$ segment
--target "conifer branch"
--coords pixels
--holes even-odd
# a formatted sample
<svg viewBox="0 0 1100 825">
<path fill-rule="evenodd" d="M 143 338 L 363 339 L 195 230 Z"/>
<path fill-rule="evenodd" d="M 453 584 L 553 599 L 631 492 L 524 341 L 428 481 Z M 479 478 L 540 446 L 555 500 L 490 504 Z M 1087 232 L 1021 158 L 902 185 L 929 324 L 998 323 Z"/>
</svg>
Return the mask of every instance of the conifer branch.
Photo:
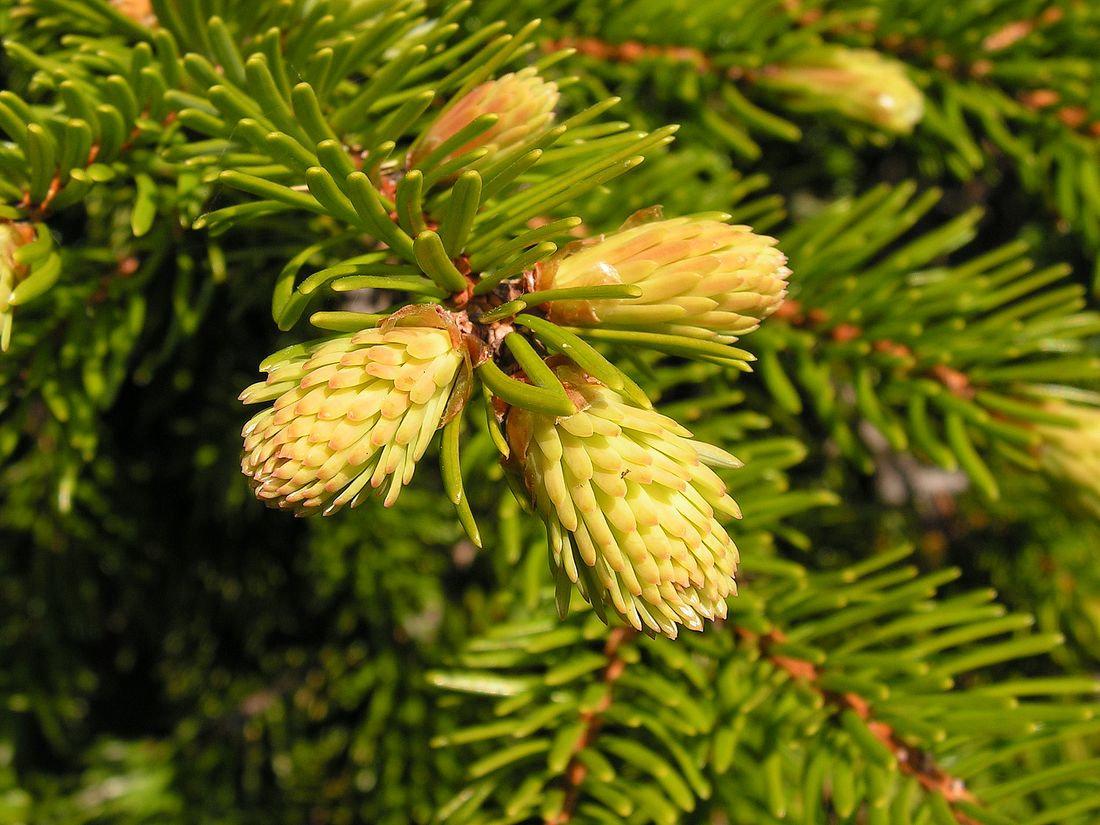
<svg viewBox="0 0 1100 825">
<path fill-rule="evenodd" d="M 781 630 L 774 628 L 763 634 L 738 626 L 735 633 L 760 649 L 779 670 L 786 673 L 794 680 L 810 686 L 838 715 L 850 710 L 866 726 L 869 733 L 887 748 L 901 772 L 915 778 L 926 791 L 941 795 L 952 807 L 952 814 L 960 825 L 979 825 L 979 821 L 953 806 L 955 802 L 963 801 L 973 804 L 979 803 L 961 778 L 953 776 L 936 762 L 932 754 L 905 741 L 890 724 L 875 719 L 872 703 L 856 692 L 832 690 L 822 687 L 820 670 L 814 663 L 775 651 L 774 647 L 784 645 L 789 640 Z"/>
<path fill-rule="evenodd" d="M 598 734 L 602 723 L 601 717 L 611 706 L 613 699 L 613 685 L 623 674 L 627 666 L 626 661 L 618 656 L 619 647 L 637 631 L 627 627 L 618 627 L 611 630 L 602 653 L 608 660 L 603 675 L 603 681 L 607 687 L 599 704 L 581 713 L 583 727 L 572 750 L 573 754 L 563 774 L 563 782 L 566 788 L 566 795 L 559 811 L 544 818 L 545 825 L 565 825 L 572 820 L 581 790 L 581 786 L 588 774 L 588 767 L 576 756 L 579 752 L 591 746 Z"/>
<path fill-rule="evenodd" d="M 27 608 L 0 618 L 0 635 L 16 653 L 0 684 L 0 819 L 59 822 L 212 818 L 447 824 L 787 822 L 1084 825 L 1100 808 L 1096 758 L 1094 546 L 1100 506 L 1100 316 L 1088 308 L 1078 266 L 1100 249 L 1100 117 L 1093 94 L 1100 15 L 1089 3 L 663 0 L 25 0 L 0 5 L 4 88 L 0 93 L 0 503 L 0 590 Z M 951 569 L 932 541 L 913 564 L 905 540 L 927 512 L 884 503 L 895 467 L 918 499 L 924 459 L 964 473 L 1000 507 L 951 488 Z M 1004 594 L 943 588 L 962 574 L 995 581 Z M 258 407 L 248 424 L 233 400 L 258 362 L 262 375 L 240 395 Z"/>
</svg>

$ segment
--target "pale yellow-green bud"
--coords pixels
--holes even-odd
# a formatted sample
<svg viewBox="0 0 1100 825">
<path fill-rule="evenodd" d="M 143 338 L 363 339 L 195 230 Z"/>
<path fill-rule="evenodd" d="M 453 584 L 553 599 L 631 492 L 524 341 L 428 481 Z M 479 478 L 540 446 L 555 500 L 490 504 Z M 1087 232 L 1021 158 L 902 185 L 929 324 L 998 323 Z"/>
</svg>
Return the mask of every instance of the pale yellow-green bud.
<svg viewBox="0 0 1100 825">
<path fill-rule="evenodd" d="M 153 27 L 158 23 L 150 0 L 111 0 L 111 4 L 127 17 L 147 27 Z"/>
<path fill-rule="evenodd" d="M 753 233 L 750 228 L 707 218 L 684 217 L 650 222 L 624 229 L 587 244 L 538 270 L 539 290 L 612 284 L 635 284 L 643 290 L 639 298 L 554 301 L 548 305 L 548 318 L 561 325 L 600 326 L 667 333 L 727 342 L 758 327 L 760 320 L 774 312 L 785 296 L 789 269 L 773 238 Z"/>
<path fill-rule="evenodd" d="M 524 477 L 526 487 L 547 526 L 549 546 L 556 570 L 571 579 L 590 602 L 608 604 L 632 626 L 675 638 L 680 624 L 701 631 L 705 620 L 726 617 L 726 598 L 736 592 L 734 576 L 738 561 L 737 547 L 718 521 L 718 516 L 741 516 L 736 503 L 726 494 L 723 482 L 703 461 L 738 467 L 740 462 L 722 450 L 692 440 L 688 431 L 660 413 L 636 407 L 571 364 L 559 364 L 554 370 L 581 411 L 571 416 L 557 418 L 514 407 L 507 412 L 506 430 L 514 461 Z"/>
<path fill-rule="evenodd" d="M 430 126 L 411 154 L 409 160 L 410 166 L 479 117 L 489 114 L 497 115 L 499 120 L 487 130 L 451 152 L 446 159 L 452 159 L 482 147 L 495 151 L 516 145 L 549 125 L 554 119 L 553 111 L 559 99 L 557 84 L 542 79 L 532 66 L 517 73 L 510 73 L 477 86 L 446 111 Z"/>
<path fill-rule="evenodd" d="M 322 511 L 326 516 L 347 504 L 355 506 L 369 490 L 386 484 L 385 506 L 392 505 L 445 417 L 450 399 L 465 370 L 465 356 L 451 331 L 431 326 L 394 326 L 387 329 L 369 329 L 308 345 L 304 352 L 291 350 L 287 357 L 265 365 L 267 380 L 248 387 L 240 397 L 247 403 L 274 400 L 274 404 L 257 414 L 245 425 L 242 470 L 250 479 L 257 497 L 270 506 L 294 510 L 299 516 Z"/>
<path fill-rule="evenodd" d="M 768 66 L 759 73 L 759 85 L 784 93 L 794 108 L 810 111 L 835 111 L 849 118 L 867 123 L 884 131 L 896 134 L 909 134 L 924 114 L 924 96 L 907 75 L 903 64 L 872 50 L 842 48 L 838 47 L 812 51 L 784 63 Z"/>
<path fill-rule="evenodd" d="M 1078 501 L 1095 515 L 1100 518 L 1100 406 L 1074 403 L 1058 399 L 1049 399 L 1042 404 L 1045 410 L 1067 420 L 1067 427 L 1040 422 L 1034 426 L 1042 440 L 1039 450 L 1040 465 L 1047 474 L 1072 486 Z"/>
<path fill-rule="evenodd" d="M 12 331 L 12 299 L 16 288 L 27 274 L 27 268 L 18 264 L 15 258 L 15 251 L 34 237 L 34 233 L 29 224 L 21 224 L 0 222 L 0 350 L 7 351 Z"/>
<path fill-rule="evenodd" d="M 14 258 L 14 253 L 19 244 L 19 237 L 12 224 L 6 223 L 0 223 L 0 307 L 7 308 L 10 300 L 10 295 L 14 288 L 16 281 L 16 266 Z"/>
</svg>

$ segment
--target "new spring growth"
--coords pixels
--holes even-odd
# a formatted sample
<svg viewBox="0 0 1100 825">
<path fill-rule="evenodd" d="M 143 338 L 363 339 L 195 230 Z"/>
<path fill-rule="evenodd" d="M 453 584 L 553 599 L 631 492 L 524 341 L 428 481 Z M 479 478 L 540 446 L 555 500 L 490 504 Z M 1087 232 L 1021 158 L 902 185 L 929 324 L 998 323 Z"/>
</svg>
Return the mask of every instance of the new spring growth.
<svg viewBox="0 0 1100 825">
<path fill-rule="evenodd" d="M 909 134 L 924 114 L 924 99 L 921 92 L 908 77 L 902 64 L 871 50 L 835 47 L 816 50 L 785 63 L 771 65 L 760 71 L 757 78 L 760 85 L 784 94 L 793 107 L 815 112 L 835 111 L 851 119 L 863 122 L 893 134 Z"/>
<path fill-rule="evenodd" d="M 555 301 L 548 305 L 548 318 L 555 323 L 577 326 L 600 326 L 668 333 L 729 343 L 758 326 L 760 321 L 776 310 L 786 294 L 787 259 L 776 247 L 774 238 L 754 234 L 749 227 L 728 224 L 712 218 L 684 217 L 641 224 L 589 242 L 538 269 L 538 289 L 543 290 L 607 284 L 634 284 L 643 290 L 639 298 Z"/>
<path fill-rule="evenodd" d="M 498 119 L 493 125 L 447 155 L 442 161 L 450 160 L 482 147 L 495 151 L 520 144 L 523 140 L 545 128 L 554 118 L 553 110 L 559 99 L 557 84 L 542 79 L 532 66 L 517 73 L 511 73 L 479 85 L 446 109 L 428 129 L 409 154 L 410 167 L 480 117 L 486 115 L 495 115 Z"/>
<path fill-rule="evenodd" d="M 434 435 L 451 411 L 448 404 L 462 392 L 469 363 L 457 335 L 443 325 L 425 325 L 424 319 L 405 316 L 383 326 L 304 345 L 275 355 L 261 367 L 268 373 L 267 380 L 248 387 L 240 397 L 247 403 L 275 400 L 245 425 L 242 467 L 258 497 L 270 506 L 294 510 L 298 516 L 322 511 L 327 515 L 346 505 L 356 506 L 364 495 L 385 485 L 385 506 L 393 505 Z"/>
<path fill-rule="evenodd" d="M 123 14 L 136 22 L 151 28 L 157 24 L 157 19 L 153 10 L 151 0 L 111 0 L 111 4 Z"/>
<path fill-rule="evenodd" d="M 734 593 L 738 550 L 717 518 L 741 516 L 736 503 L 726 494 L 723 482 L 704 462 L 730 467 L 740 466 L 738 460 L 718 448 L 693 441 L 685 428 L 655 411 L 639 409 L 571 364 L 558 362 L 554 371 L 573 397 L 578 414 L 557 418 L 514 407 L 507 412 L 506 431 L 514 463 L 546 524 L 553 565 L 560 585 L 564 579 L 577 585 L 583 596 L 601 611 L 608 605 L 635 628 L 675 638 L 680 625 L 701 631 L 704 621 L 726 617 L 726 598 Z"/>
<path fill-rule="evenodd" d="M 1042 440 L 1039 453 L 1040 465 L 1044 472 L 1069 484 L 1075 492 L 1077 501 L 1097 517 L 1100 517 L 1100 395 L 1089 399 L 1094 403 L 1075 403 L 1058 398 L 1047 399 L 1043 405 L 1045 411 L 1064 419 L 1065 426 L 1049 423 L 1039 422 L 1034 425 Z"/>
<path fill-rule="evenodd" d="M 29 225 L 0 222 L 0 350 L 7 351 L 10 343 L 13 322 L 12 311 L 12 299 L 16 288 L 27 273 L 27 268 L 16 261 L 15 253 L 18 248 L 33 238 L 33 230 Z"/>
</svg>

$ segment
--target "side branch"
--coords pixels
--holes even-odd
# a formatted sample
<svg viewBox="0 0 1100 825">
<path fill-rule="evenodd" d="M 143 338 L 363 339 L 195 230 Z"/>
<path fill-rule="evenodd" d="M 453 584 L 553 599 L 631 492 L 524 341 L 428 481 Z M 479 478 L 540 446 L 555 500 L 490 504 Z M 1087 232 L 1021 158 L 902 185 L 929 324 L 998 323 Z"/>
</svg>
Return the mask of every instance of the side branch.
<svg viewBox="0 0 1100 825">
<path fill-rule="evenodd" d="M 875 719 L 869 702 L 854 692 L 837 692 L 826 690 L 820 686 L 821 671 L 810 662 L 777 653 L 771 648 L 786 641 L 786 635 L 778 629 L 762 635 L 741 627 L 736 630 L 740 636 L 758 647 L 771 663 L 795 680 L 807 685 L 823 698 L 826 703 L 837 712 L 851 710 L 865 723 L 872 735 L 885 745 L 894 756 L 901 772 L 914 778 L 927 792 L 940 794 L 951 807 L 953 815 L 960 825 L 981 825 L 977 821 L 955 807 L 957 802 L 966 802 L 974 805 L 981 804 L 967 789 L 963 780 L 952 775 L 938 764 L 929 752 L 905 742 L 889 724 Z"/>
<path fill-rule="evenodd" d="M 613 685 L 622 675 L 626 666 L 626 661 L 618 656 L 618 651 L 622 644 L 638 633 L 631 627 L 618 627 L 611 631 L 603 651 L 608 661 L 602 677 L 608 689 L 601 703 L 591 710 L 581 714 L 583 728 L 572 750 L 572 756 L 564 774 L 566 796 L 561 808 L 556 815 L 551 815 L 544 819 L 545 825 L 563 825 L 570 822 L 579 797 L 580 787 L 587 775 L 588 769 L 578 758 L 578 754 L 593 742 L 602 724 L 602 716 L 611 706 Z"/>
</svg>

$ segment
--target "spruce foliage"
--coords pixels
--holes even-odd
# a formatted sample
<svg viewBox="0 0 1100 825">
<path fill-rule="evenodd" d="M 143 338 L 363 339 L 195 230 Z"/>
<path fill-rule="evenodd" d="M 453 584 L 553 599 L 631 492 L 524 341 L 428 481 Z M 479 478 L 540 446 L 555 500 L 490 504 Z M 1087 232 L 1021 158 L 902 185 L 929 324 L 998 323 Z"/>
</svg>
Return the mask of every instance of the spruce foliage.
<svg viewBox="0 0 1100 825">
<path fill-rule="evenodd" d="M 1099 11 L 1087 2 L 824 0 L 113 0 L 0 0 L 0 594 L 0 823 L 862 823 L 1086 825 L 1100 813 L 1099 580 L 1094 569 L 1100 507 L 1100 317 L 1094 309 L 1100 229 Z"/>
</svg>

